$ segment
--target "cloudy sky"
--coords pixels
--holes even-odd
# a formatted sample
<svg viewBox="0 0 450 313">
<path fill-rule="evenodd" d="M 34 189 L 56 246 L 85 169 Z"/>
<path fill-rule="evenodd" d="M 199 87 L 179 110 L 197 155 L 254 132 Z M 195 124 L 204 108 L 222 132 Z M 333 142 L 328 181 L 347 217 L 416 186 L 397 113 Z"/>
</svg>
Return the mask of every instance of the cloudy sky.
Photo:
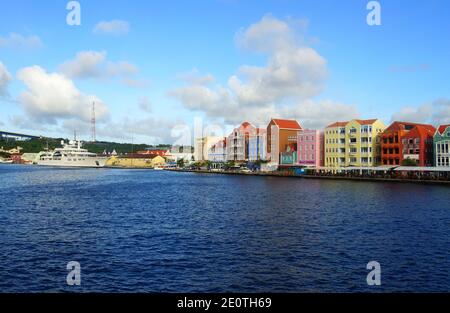
<svg viewBox="0 0 450 313">
<path fill-rule="evenodd" d="M 179 143 L 182 136 L 185 144 L 196 118 L 202 118 L 203 127 L 226 130 L 244 120 L 260 125 L 266 125 L 271 117 L 296 118 L 306 128 L 321 128 L 334 121 L 358 118 L 380 118 L 387 124 L 394 120 L 404 120 L 434 123 L 450 123 L 450 12 L 449 0 L 381 1 L 381 26 L 367 26 L 367 0 L 336 1 L 332 0 L 267 0 L 125 1 L 81 0 L 81 26 L 69 26 L 66 22 L 68 1 L 2 0 L 0 7 L 0 129 L 49 136 L 72 136 L 74 129 L 84 139 L 90 139 L 91 102 L 96 102 L 97 138 L 125 142 L 133 140 L 148 143 Z"/>
</svg>

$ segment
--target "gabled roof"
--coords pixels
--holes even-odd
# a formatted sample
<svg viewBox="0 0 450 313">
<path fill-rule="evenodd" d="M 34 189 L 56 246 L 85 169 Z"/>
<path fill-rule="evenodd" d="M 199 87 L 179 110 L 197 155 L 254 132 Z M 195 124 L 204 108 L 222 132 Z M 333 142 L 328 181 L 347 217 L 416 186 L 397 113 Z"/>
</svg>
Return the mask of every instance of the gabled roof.
<svg viewBox="0 0 450 313">
<path fill-rule="evenodd" d="M 347 122 L 336 122 L 334 123 L 329 125 L 325 128 L 340 127 L 344 127 L 349 123 Z"/>
<path fill-rule="evenodd" d="M 407 133 L 404 137 L 409 138 L 415 137 L 418 135 L 421 137 L 433 136 L 436 131 L 436 129 L 431 125 L 416 125 L 412 130 Z"/>
<path fill-rule="evenodd" d="M 295 120 L 277 119 L 272 119 L 273 122 L 281 129 L 292 129 L 301 130 L 302 128 L 299 123 Z"/>
<path fill-rule="evenodd" d="M 389 131 L 408 130 L 412 130 L 414 127 L 419 126 L 426 126 L 424 127 L 431 129 L 435 127 L 431 126 L 433 125 L 410 122 L 394 121 L 392 124 L 387 127 L 385 131 Z M 406 129 L 409 128 L 411 129 Z"/>
<path fill-rule="evenodd" d="M 438 130 L 439 134 L 443 135 L 443 134 L 448 127 L 450 127 L 450 124 L 445 124 L 447 125 L 441 125 L 439 126 L 437 132 Z"/>
<path fill-rule="evenodd" d="M 356 121 L 361 125 L 371 125 L 377 121 L 377 119 L 371 119 L 363 120 L 358 119 L 354 120 Z"/>
</svg>

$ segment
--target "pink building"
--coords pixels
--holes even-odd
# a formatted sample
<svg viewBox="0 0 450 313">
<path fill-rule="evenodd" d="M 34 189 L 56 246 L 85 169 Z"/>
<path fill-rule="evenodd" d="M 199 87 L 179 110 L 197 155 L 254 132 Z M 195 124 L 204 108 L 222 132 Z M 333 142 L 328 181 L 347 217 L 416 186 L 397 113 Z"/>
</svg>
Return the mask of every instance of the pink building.
<svg viewBox="0 0 450 313">
<path fill-rule="evenodd" d="M 298 165 L 310 167 L 319 167 L 324 165 L 324 133 L 318 130 L 299 130 L 297 138 L 297 153 Z"/>
</svg>

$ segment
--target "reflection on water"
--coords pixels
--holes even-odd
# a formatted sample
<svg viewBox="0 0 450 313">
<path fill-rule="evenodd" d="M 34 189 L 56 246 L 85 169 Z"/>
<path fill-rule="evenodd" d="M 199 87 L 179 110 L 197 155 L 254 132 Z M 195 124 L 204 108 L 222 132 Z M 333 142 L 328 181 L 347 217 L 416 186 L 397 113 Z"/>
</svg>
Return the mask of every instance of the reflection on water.
<svg viewBox="0 0 450 313">
<path fill-rule="evenodd" d="M 349 291 L 450 291 L 449 259 L 450 235 L 449 193 L 447 187 L 404 184 L 307 180 L 284 178 L 243 177 L 150 171 L 98 169 L 78 170 L 2 165 L 0 171 L 0 291 L 58 291 L 67 290 L 90 291 L 164 291 L 181 292 L 204 291 L 268 292 Z M 80 262 L 82 269 L 82 287 L 65 286 L 66 263 L 73 260 Z M 366 264 L 372 260 L 380 261 L 382 268 L 382 286 L 374 288 L 366 285 Z"/>
</svg>

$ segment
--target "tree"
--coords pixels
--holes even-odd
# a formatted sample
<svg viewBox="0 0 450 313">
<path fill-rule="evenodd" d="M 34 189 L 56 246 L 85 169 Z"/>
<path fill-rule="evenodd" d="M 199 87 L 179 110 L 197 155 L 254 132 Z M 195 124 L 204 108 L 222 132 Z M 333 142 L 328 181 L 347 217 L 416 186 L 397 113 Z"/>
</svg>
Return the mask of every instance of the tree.
<svg viewBox="0 0 450 313">
<path fill-rule="evenodd" d="M 185 166 L 185 160 L 182 158 L 177 161 L 177 166 L 180 168 L 184 168 Z"/>
<path fill-rule="evenodd" d="M 405 166 L 417 166 L 417 161 L 412 159 L 406 158 L 408 159 L 404 159 L 402 162 L 402 165 Z"/>
</svg>

